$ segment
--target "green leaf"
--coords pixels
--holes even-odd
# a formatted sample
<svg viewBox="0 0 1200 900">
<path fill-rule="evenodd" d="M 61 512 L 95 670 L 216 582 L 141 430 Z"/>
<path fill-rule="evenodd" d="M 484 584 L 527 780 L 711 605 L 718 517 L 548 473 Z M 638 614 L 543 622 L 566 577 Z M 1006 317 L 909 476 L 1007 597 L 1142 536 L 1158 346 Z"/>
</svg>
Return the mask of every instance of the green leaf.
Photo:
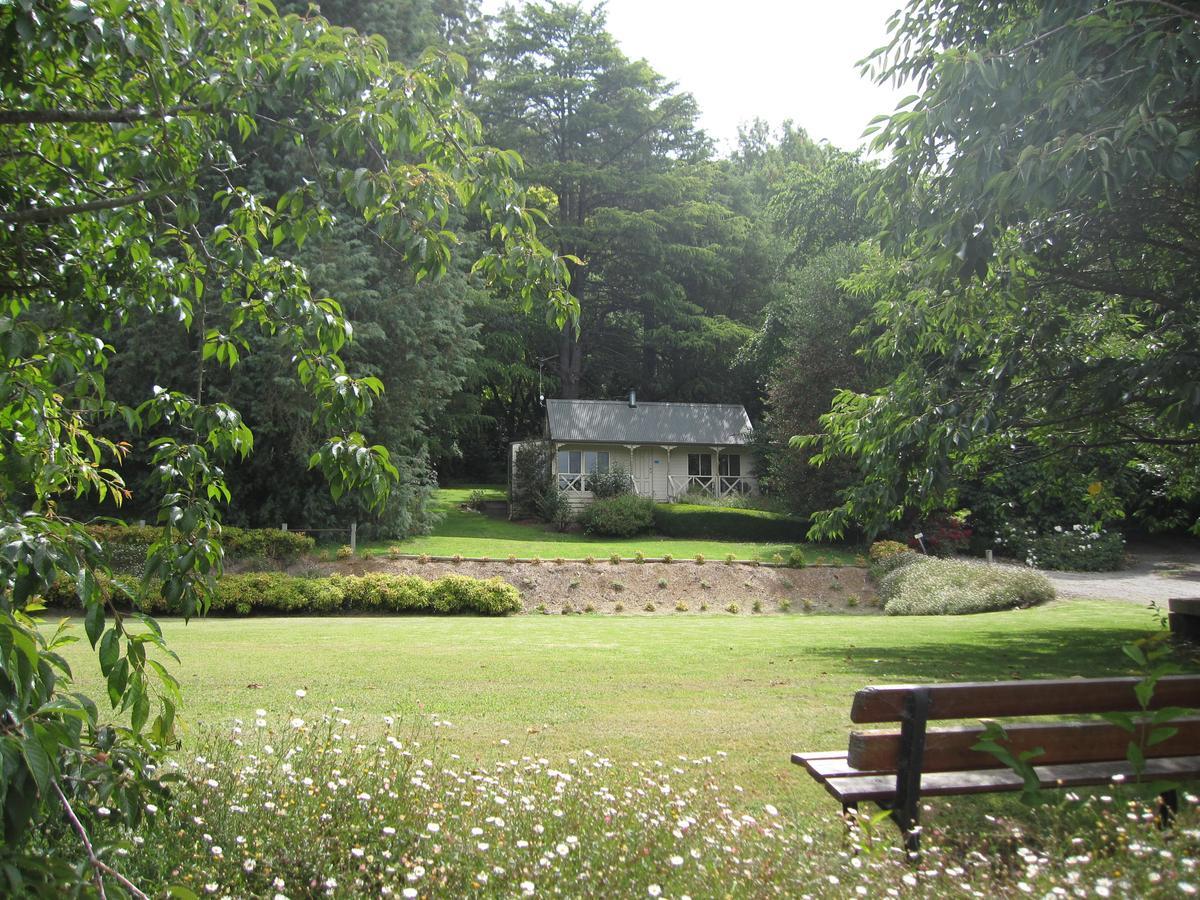
<svg viewBox="0 0 1200 900">
<path fill-rule="evenodd" d="M 104 630 L 105 624 L 105 611 L 102 603 L 95 602 L 87 605 L 85 615 L 85 631 L 92 646 L 94 648 Z"/>
<path fill-rule="evenodd" d="M 105 632 L 99 648 L 99 658 L 102 674 L 108 676 L 120 657 L 120 648 L 119 633 L 115 627 Z"/>
<path fill-rule="evenodd" d="M 35 734 L 30 734 L 25 737 L 21 744 L 21 751 L 27 767 L 37 786 L 39 794 L 45 795 L 54 772 L 53 762 Z"/>
</svg>

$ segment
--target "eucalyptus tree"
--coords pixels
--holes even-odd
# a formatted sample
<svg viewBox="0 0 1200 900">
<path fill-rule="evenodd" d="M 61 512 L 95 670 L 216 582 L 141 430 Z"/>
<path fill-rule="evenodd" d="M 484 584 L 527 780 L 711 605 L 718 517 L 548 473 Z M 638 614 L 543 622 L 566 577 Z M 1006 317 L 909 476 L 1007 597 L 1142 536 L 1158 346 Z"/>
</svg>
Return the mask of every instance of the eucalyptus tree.
<svg viewBox="0 0 1200 900">
<path fill-rule="evenodd" d="M 328 477 L 332 495 L 358 490 L 382 504 L 398 474 L 385 448 L 366 441 L 356 424 L 382 393 L 379 378 L 351 373 L 341 356 L 352 334 L 338 302 L 313 293 L 303 269 L 276 251 L 320 238 L 333 224 L 332 205 L 341 202 L 423 281 L 445 274 L 457 236 L 448 227 L 457 210 L 479 217 L 496 243 L 483 248 L 475 267 L 480 276 L 565 325 L 577 308 L 563 288 L 566 266 L 536 237 L 537 206 L 515 180 L 520 168 L 515 155 L 481 145 L 479 124 L 458 98 L 463 60 L 437 53 L 408 68 L 388 61 L 382 41 L 312 18 L 279 17 L 269 3 L 114 0 L 26 0 L 0 7 L 0 366 L 0 694 L 5 710 L 0 736 L 4 891 L 15 894 L 35 882 L 120 880 L 109 858 L 85 840 L 88 810 L 103 802 L 133 825 L 141 814 L 148 758 L 173 740 L 179 687 L 152 652 L 164 642 L 153 619 L 120 613 L 141 592 L 156 590 L 190 614 L 202 612 L 221 565 L 220 512 L 231 495 L 223 466 L 252 452 L 255 438 L 236 407 L 211 397 L 197 368 L 167 373 L 141 397 L 110 393 L 105 374 L 117 351 L 104 335 L 119 323 L 156 321 L 189 345 L 198 340 L 197 360 L 236 369 L 263 333 L 289 346 L 293 379 L 316 397 L 313 409 L 326 436 L 308 462 Z M 130 498 L 120 464 L 144 440 L 154 469 L 153 497 L 163 536 L 151 547 L 140 585 L 110 579 L 103 549 L 62 510 L 66 499 L 89 493 L 114 508 Z M 113 707 L 129 715 L 128 725 L 105 725 L 90 697 L 70 690 L 71 670 L 54 650 L 68 635 L 44 632 L 31 616 L 55 585 L 77 594 Z M 266 145 L 312 148 L 282 187 L 266 190 L 243 180 L 246 148 Z M 80 865 L 29 853 L 31 827 L 67 820 L 81 835 Z"/>
<path fill-rule="evenodd" d="M 1138 0 L 1132 2 L 968 5 L 948 0 L 914 0 L 892 18 L 892 38 L 866 64 L 876 79 L 915 82 L 919 91 L 875 124 L 874 148 L 891 157 L 868 198 L 886 250 L 904 259 L 902 277 L 884 276 L 871 353 L 897 363 L 897 377 L 875 391 L 841 393 L 826 420 L 818 458 L 850 457 L 858 462 L 862 478 L 817 525 L 816 534 L 836 534 L 856 519 L 875 532 L 911 509 L 954 505 L 958 480 L 996 461 L 1056 459 L 1067 466 L 1093 451 L 1121 447 L 1125 464 L 1157 473 L 1156 490 L 1181 500 L 1197 497 L 1196 465 L 1200 448 L 1200 132 L 1200 13 L 1194 5 Z M 1099 471 L 1090 483 L 1105 492 L 1110 475 Z"/>
</svg>

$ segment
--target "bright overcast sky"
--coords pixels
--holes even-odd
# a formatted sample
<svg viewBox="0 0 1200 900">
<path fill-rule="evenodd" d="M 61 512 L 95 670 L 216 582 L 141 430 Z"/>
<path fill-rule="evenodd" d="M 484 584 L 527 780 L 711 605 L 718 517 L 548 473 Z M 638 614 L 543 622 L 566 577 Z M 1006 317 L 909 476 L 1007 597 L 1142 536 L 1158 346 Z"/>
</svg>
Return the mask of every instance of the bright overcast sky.
<svg viewBox="0 0 1200 900">
<path fill-rule="evenodd" d="M 860 135 L 873 115 L 891 111 L 904 92 L 877 86 L 859 75 L 854 63 L 885 42 L 887 18 L 903 0 L 608 0 L 608 28 L 629 58 L 645 58 L 651 66 L 697 98 L 702 113 L 701 126 L 726 150 L 734 143 L 739 125 L 760 117 L 776 126 L 789 117 L 813 137 L 849 150 L 861 145 Z M 484 0 L 484 10 L 493 13 L 506 5 L 501 0 Z"/>
</svg>

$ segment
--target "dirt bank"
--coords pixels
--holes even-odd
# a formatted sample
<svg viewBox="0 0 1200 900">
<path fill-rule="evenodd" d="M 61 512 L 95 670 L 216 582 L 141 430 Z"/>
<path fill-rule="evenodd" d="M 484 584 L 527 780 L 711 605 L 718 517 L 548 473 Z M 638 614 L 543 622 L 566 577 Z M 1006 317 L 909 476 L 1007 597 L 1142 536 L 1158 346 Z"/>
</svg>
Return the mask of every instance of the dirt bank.
<svg viewBox="0 0 1200 900">
<path fill-rule="evenodd" d="M 636 613 L 725 612 L 735 603 L 739 614 L 754 614 L 756 601 L 761 613 L 802 612 L 878 613 L 874 590 L 863 568 L 819 566 L 795 569 L 695 561 L 596 563 L 544 561 L 536 565 L 529 562 L 429 561 L 375 557 L 307 565 L 305 574 L 335 574 L 363 574 L 369 572 L 418 575 L 432 579 L 452 572 L 479 578 L 498 576 L 520 590 L 527 612 L 583 611 Z"/>
</svg>

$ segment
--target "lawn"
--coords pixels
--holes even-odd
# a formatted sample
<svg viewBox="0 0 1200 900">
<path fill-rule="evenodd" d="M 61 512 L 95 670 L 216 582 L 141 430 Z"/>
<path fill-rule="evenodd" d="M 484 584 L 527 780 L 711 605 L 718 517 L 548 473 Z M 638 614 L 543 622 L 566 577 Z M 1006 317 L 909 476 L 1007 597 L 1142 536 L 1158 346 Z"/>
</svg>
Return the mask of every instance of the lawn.
<svg viewBox="0 0 1200 900">
<path fill-rule="evenodd" d="M 1129 671 L 1119 646 L 1155 627 L 1149 612 L 1130 605 L 1079 601 L 1028 610 L 959 617 L 907 618 L 790 615 L 766 618 L 526 616 L 503 619 L 410 617 L 270 618 L 163 621 L 164 632 L 183 662 L 175 669 L 185 690 L 185 711 L 193 726 L 253 718 L 256 707 L 266 709 L 274 726 L 295 712 L 310 717 L 337 704 L 353 720 L 378 724 L 382 715 L 435 716 L 453 725 L 438 731 L 448 749 L 483 763 L 524 754 L 560 759 L 589 749 L 618 759 L 663 760 L 727 752 L 726 770 L 750 797 L 765 798 L 804 814 L 829 812 L 823 793 L 787 761 L 791 751 L 844 748 L 851 696 L 870 683 L 1107 675 Z M 85 689 L 97 697 L 103 693 L 93 655 L 82 641 L 66 649 Z"/>
<path fill-rule="evenodd" d="M 432 534 L 397 542 L 375 542 L 362 546 L 366 553 L 383 553 L 394 547 L 405 553 L 444 556 L 488 557 L 502 559 L 512 556 L 523 559 L 532 557 L 581 559 L 590 556 L 605 558 L 615 554 L 631 558 L 638 550 L 650 558 L 670 554 L 679 559 L 692 558 L 699 554 L 717 561 L 732 552 L 738 558 L 770 562 L 777 553 L 786 559 L 794 548 L 801 547 L 810 563 L 822 557 L 829 563 L 852 564 L 857 551 L 840 546 L 797 543 L 754 543 L 664 538 L 655 536 L 624 538 L 591 537 L 581 533 L 561 533 L 544 526 L 517 523 L 460 508 L 474 489 L 482 489 L 496 499 L 504 499 L 503 489 L 485 486 L 461 486 L 439 489 L 434 503 L 443 517 Z"/>
</svg>

